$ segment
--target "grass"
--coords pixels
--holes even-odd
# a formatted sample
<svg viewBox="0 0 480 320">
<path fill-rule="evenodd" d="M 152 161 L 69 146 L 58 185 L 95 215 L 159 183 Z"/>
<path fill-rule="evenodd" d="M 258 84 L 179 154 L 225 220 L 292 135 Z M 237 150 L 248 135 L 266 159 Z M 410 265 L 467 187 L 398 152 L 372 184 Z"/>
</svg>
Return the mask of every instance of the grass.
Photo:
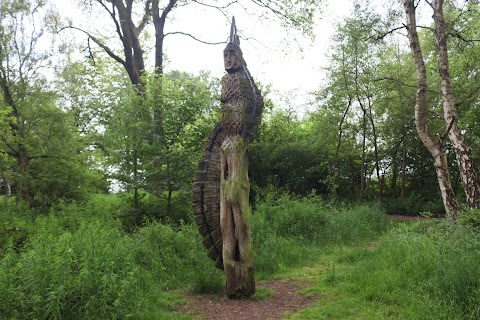
<svg viewBox="0 0 480 320">
<path fill-rule="evenodd" d="M 258 288 L 256 288 L 256 292 L 255 293 L 250 299 L 252 300 L 259 301 L 267 299 L 274 295 L 275 295 L 276 291 L 272 289 L 268 288 L 260 287 Z"/>
<path fill-rule="evenodd" d="M 477 229 L 449 222 L 419 222 L 392 226 L 378 205 L 332 206 L 317 198 L 297 199 L 282 197 L 265 203 L 258 203 L 251 219 L 257 280 L 292 279 L 313 283 L 302 293 L 320 297 L 318 303 L 294 315 L 293 319 L 480 319 L 480 267 L 480 237 Z M 175 311 L 176 306 L 185 303 L 181 293 L 186 290 L 199 294 L 224 291 L 224 276 L 207 257 L 195 226 L 181 223 L 172 225 L 149 221 L 127 233 L 120 213 L 123 199 L 110 196 L 97 196 L 85 204 L 65 203 L 39 216 L 5 203 L 0 211 L 0 243 L 3 249 L 0 253 L 0 314 L 7 319 L 191 319 Z M 260 288 L 253 298 L 261 302 L 274 294 L 274 290 Z"/>
<path fill-rule="evenodd" d="M 479 319 L 480 283 L 480 272 L 477 265 L 480 260 L 480 235 L 471 228 L 449 222 L 417 222 L 413 224 L 402 224 L 383 235 L 376 246 L 347 247 L 339 248 L 324 260 L 323 264 L 318 264 L 318 270 L 307 269 L 309 274 L 313 274 L 316 284 L 308 290 L 311 294 L 316 294 L 324 297 L 316 305 L 297 314 L 291 319 L 453 319 Z M 301 269 L 292 275 L 303 274 Z"/>
</svg>

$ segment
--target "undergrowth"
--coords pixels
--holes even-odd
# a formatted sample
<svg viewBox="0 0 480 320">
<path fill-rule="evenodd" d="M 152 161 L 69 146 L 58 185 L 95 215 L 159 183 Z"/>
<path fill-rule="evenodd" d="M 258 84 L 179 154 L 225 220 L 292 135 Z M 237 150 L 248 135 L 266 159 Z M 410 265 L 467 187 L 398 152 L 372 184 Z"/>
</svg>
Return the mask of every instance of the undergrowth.
<svg viewBox="0 0 480 320">
<path fill-rule="evenodd" d="M 4 319 L 184 319 L 190 318 L 175 311 L 176 306 L 183 303 L 181 290 L 198 293 L 223 291 L 225 279 L 222 271 L 216 269 L 208 258 L 196 226 L 186 223 L 167 224 L 157 220 L 145 220 L 140 227 L 126 229 L 121 213 L 126 201 L 120 196 L 95 196 L 84 204 L 62 203 L 47 212 L 32 212 L 8 203 L 0 208 L 0 313 Z M 316 197 L 296 199 L 285 196 L 257 204 L 251 218 L 256 279 L 264 280 L 282 276 L 292 269 L 321 263 L 325 256 L 341 255 L 316 274 L 323 283 L 323 290 L 334 290 L 350 297 L 343 306 L 331 307 L 331 314 L 327 318 L 347 319 L 348 305 L 356 310 L 363 304 L 371 307 L 364 318 L 373 316 L 414 319 L 479 319 L 480 280 L 480 240 L 476 229 L 448 223 L 435 224 L 421 223 L 392 229 L 380 206 L 363 204 L 355 206 L 339 205 L 333 206 Z M 317 318 L 329 308 L 323 305 L 323 309 L 315 307 L 304 312 Z M 259 291 L 256 299 L 264 299 L 272 293 Z M 366 245 L 382 236 L 374 249 Z M 380 313 L 371 311 L 382 305 Z"/>
</svg>

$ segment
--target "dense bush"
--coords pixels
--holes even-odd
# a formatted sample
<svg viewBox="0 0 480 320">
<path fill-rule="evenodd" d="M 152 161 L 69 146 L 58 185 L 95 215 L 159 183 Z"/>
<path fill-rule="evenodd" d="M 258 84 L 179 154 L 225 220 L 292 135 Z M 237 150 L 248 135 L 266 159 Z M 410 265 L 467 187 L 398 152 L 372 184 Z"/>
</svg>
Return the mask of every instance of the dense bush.
<svg viewBox="0 0 480 320">
<path fill-rule="evenodd" d="M 440 199 L 440 194 L 438 197 L 439 201 L 428 201 L 421 196 L 417 194 L 413 194 L 406 197 L 400 198 L 397 197 L 393 198 L 384 198 L 382 201 L 382 206 L 385 211 L 390 214 L 407 215 L 417 215 L 426 212 L 437 216 L 445 214 L 445 210 L 442 202 Z"/>
<path fill-rule="evenodd" d="M 0 313 L 7 318 L 42 319 L 61 319 L 116 318 L 129 308 L 130 301 L 128 297 L 134 294 L 140 274 L 128 249 L 124 238 L 117 226 L 98 221 L 82 223 L 77 231 L 67 231 L 56 235 L 51 228 L 57 223 L 53 217 L 48 223 L 29 238 L 22 254 L 18 254 L 12 246 L 8 246 L 0 265 Z"/>
<path fill-rule="evenodd" d="M 344 244 L 369 240 L 386 230 L 389 224 L 388 220 L 380 206 L 370 204 L 351 206 L 340 205 L 334 206 L 327 204 L 319 198 L 314 196 L 308 198 L 294 199 L 288 196 L 284 196 L 258 205 L 253 220 L 253 228 L 255 232 L 256 225 L 261 225 L 260 232 L 267 230 L 274 231 L 277 236 L 287 239 L 293 239 L 312 244 L 330 244 L 335 243 Z"/>
<path fill-rule="evenodd" d="M 179 301 L 172 289 L 186 287 L 195 292 L 218 291 L 224 288 L 223 273 L 213 267 L 201 245 L 201 238 L 195 226 L 182 224 L 167 225 L 156 222 L 146 222 L 132 233 L 125 233 L 121 213 L 126 204 L 124 197 L 111 195 L 100 195 L 83 204 L 71 203 L 60 203 L 48 212 L 29 212 L 22 208 L 3 204 L 0 222 L 0 314 L 7 319 L 74 319 L 163 318 Z"/>
</svg>

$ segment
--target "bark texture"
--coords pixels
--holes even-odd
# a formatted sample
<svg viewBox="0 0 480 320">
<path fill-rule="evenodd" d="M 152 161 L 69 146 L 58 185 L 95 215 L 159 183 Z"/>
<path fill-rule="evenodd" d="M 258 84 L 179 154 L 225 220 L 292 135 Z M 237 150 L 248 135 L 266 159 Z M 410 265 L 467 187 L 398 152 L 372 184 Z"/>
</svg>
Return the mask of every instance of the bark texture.
<svg viewBox="0 0 480 320">
<path fill-rule="evenodd" d="M 415 121 L 417 133 L 425 146 L 429 151 L 433 157 L 437 177 L 443 201 L 447 214 L 453 217 L 457 217 L 459 213 L 459 207 L 450 180 L 448 169 L 448 164 L 445 149 L 445 137 L 436 138 L 428 129 L 426 113 L 427 111 L 427 75 L 423 56 L 418 37 L 415 14 L 415 5 L 413 0 L 404 0 L 403 2 L 407 20 L 407 28 L 411 51 L 413 55 L 416 68 L 417 78 L 417 86 L 415 108 Z"/>
<path fill-rule="evenodd" d="M 222 144 L 221 151 L 221 173 L 220 196 L 220 216 L 223 241 L 223 261 L 226 278 L 227 295 L 231 298 L 254 295 L 255 291 L 254 273 L 253 264 L 253 253 L 250 236 L 249 217 L 249 197 L 250 185 L 248 177 L 248 164 L 247 147 L 243 140 L 240 136 L 227 136 Z"/>
<path fill-rule="evenodd" d="M 447 43 L 447 33 L 443 10 L 443 0 L 433 0 L 431 4 L 434 12 L 433 16 L 435 24 L 435 35 L 438 53 L 438 65 L 441 82 L 441 86 L 440 90 L 442 98 L 445 122 L 449 128 L 448 136 L 452 143 L 455 151 L 460 175 L 467 201 L 467 205 L 471 208 L 480 208 L 480 184 L 479 177 L 472 158 L 470 149 L 466 142 L 463 134 L 458 126 L 457 120 L 455 116 L 455 104 L 451 82 Z"/>
</svg>

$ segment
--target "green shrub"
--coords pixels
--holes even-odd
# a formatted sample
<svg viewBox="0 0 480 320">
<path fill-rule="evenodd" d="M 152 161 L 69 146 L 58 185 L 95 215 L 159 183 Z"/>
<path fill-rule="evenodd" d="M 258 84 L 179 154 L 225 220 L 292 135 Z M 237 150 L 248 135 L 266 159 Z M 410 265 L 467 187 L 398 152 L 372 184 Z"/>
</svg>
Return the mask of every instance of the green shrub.
<svg viewBox="0 0 480 320">
<path fill-rule="evenodd" d="M 202 239 L 195 226 L 191 225 L 183 225 L 176 229 L 169 225 L 164 225 L 157 222 L 149 222 L 133 234 L 130 242 L 131 250 L 137 264 L 144 270 L 148 272 L 161 281 L 166 289 L 170 289 L 187 284 L 193 292 L 214 292 L 224 288 L 223 272 L 215 268 L 212 261 L 207 257 L 207 253 L 201 243 Z"/>
<path fill-rule="evenodd" d="M 36 231 L 32 223 L 34 219 L 30 212 L 23 206 L 16 207 L 11 200 L 10 202 L 0 202 L 0 258 L 2 257 L 7 246 L 13 249 L 17 252 L 21 252 L 27 240 Z"/>
<path fill-rule="evenodd" d="M 469 209 L 465 209 L 461 212 L 460 219 L 459 219 L 462 224 L 476 228 L 478 230 L 480 230 L 480 209 L 473 209 L 467 208 Z"/>
<path fill-rule="evenodd" d="M 283 197 L 272 203 L 266 203 L 258 204 L 254 215 L 252 225 L 259 224 L 283 239 L 294 239 L 309 244 L 331 244 L 335 243 L 342 244 L 369 240 L 385 231 L 389 226 L 389 222 L 382 208 L 378 205 L 360 205 L 352 207 L 343 206 L 337 207 L 328 206 L 320 199 L 316 197 L 297 199 L 292 199 L 288 197 Z"/>
<path fill-rule="evenodd" d="M 410 195 L 402 198 L 398 197 L 392 198 L 384 198 L 382 201 L 382 206 L 385 211 L 390 214 L 409 215 L 417 215 L 422 212 L 429 212 L 435 215 L 440 216 L 445 215 L 445 211 L 442 201 L 437 201 L 425 200 L 421 195 L 415 194 Z"/>
<path fill-rule="evenodd" d="M 67 231 L 59 235 L 50 233 L 48 229 L 41 230 L 29 239 L 23 254 L 18 254 L 10 247 L 0 264 L 0 313 L 7 318 L 58 319 L 116 318 L 127 313 L 131 307 L 130 298 L 137 290 L 136 285 L 141 275 L 126 247 L 124 238 L 115 226 L 109 226 L 102 221 L 82 223 L 76 232 Z"/>
</svg>

